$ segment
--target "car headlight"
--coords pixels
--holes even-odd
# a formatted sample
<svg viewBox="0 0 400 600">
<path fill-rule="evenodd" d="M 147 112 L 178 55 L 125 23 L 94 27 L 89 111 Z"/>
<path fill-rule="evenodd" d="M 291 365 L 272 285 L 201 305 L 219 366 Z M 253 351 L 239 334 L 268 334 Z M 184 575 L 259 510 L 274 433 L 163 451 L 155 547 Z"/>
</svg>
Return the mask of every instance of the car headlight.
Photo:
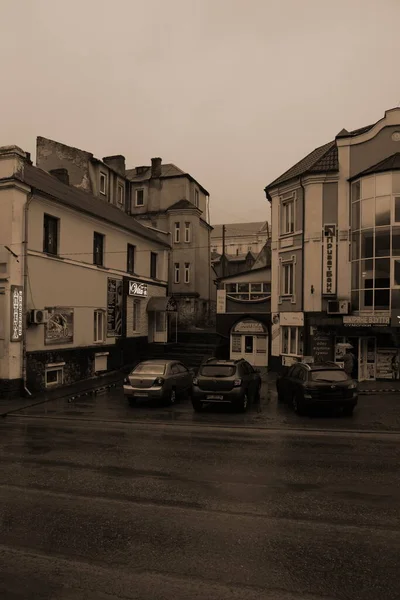
<svg viewBox="0 0 400 600">
<path fill-rule="evenodd" d="M 357 387 L 355 383 L 351 383 L 353 384 L 350 384 L 348 389 L 356 389 L 356 387 Z"/>
<path fill-rule="evenodd" d="M 198 385 L 198 378 L 196 377 L 194 377 L 192 381 L 193 385 Z"/>
</svg>

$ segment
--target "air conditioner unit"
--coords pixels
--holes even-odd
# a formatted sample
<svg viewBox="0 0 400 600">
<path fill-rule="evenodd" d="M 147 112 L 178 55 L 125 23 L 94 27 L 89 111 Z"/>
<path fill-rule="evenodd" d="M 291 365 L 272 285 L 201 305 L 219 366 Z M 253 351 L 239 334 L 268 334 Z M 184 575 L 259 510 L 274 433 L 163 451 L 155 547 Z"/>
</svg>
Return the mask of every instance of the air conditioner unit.
<svg viewBox="0 0 400 600">
<path fill-rule="evenodd" d="M 342 314 L 343 315 L 347 315 L 349 312 L 349 301 L 345 300 L 328 300 L 327 313 L 327 314 L 336 315 Z"/>
<path fill-rule="evenodd" d="M 35 309 L 30 311 L 30 323 L 35 324 L 43 324 L 48 323 L 49 319 L 49 314 L 47 310 L 39 310 Z"/>
</svg>

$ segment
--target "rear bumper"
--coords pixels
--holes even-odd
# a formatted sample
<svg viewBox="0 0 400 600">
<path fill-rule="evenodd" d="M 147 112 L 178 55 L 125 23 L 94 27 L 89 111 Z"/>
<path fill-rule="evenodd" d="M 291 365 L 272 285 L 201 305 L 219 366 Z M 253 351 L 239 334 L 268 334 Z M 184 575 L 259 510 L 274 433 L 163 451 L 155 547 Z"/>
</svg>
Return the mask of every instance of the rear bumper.
<svg viewBox="0 0 400 600">
<path fill-rule="evenodd" d="M 221 391 L 203 390 L 193 385 L 193 392 L 192 396 L 194 400 L 199 401 L 214 403 L 214 402 L 227 403 L 234 403 L 242 398 L 243 394 L 243 388 L 234 388 L 228 391 Z"/>
<path fill-rule="evenodd" d="M 133 397 L 141 399 L 160 399 L 164 396 L 164 392 L 163 388 L 159 387 L 151 388 L 135 388 L 128 384 L 124 384 L 123 387 L 124 395 L 128 397 Z"/>
<path fill-rule="evenodd" d="M 332 397 L 334 398 L 326 397 L 307 397 L 307 395 L 304 395 L 304 405 L 309 406 L 356 406 L 358 402 L 358 392 L 354 392 L 352 396 L 344 397 Z"/>
</svg>

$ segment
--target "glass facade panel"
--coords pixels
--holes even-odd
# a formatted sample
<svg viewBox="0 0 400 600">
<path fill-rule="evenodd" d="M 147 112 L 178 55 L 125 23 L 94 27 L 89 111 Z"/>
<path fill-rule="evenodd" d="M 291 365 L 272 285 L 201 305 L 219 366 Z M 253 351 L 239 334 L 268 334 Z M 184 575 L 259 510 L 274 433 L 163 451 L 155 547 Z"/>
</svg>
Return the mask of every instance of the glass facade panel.
<svg viewBox="0 0 400 600">
<path fill-rule="evenodd" d="M 376 177 L 372 176 L 370 177 L 366 177 L 361 180 L 361 198 L 364 199 L 371 198 L 375 196 L 375 178 Z"/>
<path fill-rule="evenodd" d="M 393 227 L 392 230 L 392 255 L 395 256 L 400 256 L 400 227 Z"/>
<path fill-rule="evenodd" d="M 390 258 L 386 258 L 382 259 L 375 259 L 375 267 L 374 271 L 375 283 L 374 288 L 390 288 Z"/>
<path fill-rule="evenodd" d="M 361 194 L 361 184 L 360 180 L 358 180 L 351 185 L 351 198 L 352 202 L 359 200 L 360 200 Z"/>
<path fill-rule="evenodd" d="M 351 296 L 351 305 L 352 311 L 358 311 L 359 309 L 359 292 L 357 289 L 356 291 L 352 291 Z"/>
<path fill-rule="evenodd" d="M 400 172 L 393 172 L 392 175 L 392 190 L 393 194 L 400 194 Z"/>
<path fill-rule="evenodd" d="M 360 261 L 354 261 L 352 264 L 352 289 L 354 290 L 359 289 L 360 285 Z"/>
<path fill-rule="evenodd" d="M 376 289 L 374 292 L 374 306 L 375 310 L 382 310 L 389 309 L 390 305 L 390 289 Z"/>
<path fill-rule="evenodd" d="M 400 260 L 395 259 L 394 262 L 394 285 L 400 287 Z"/>
<path fill-rule="evenodd" d="M 376 197 L 375 221 L 375 225 L 378 226 L 390 225 L 391 220 L 390 217 L 391 200 L 391 196 Z"/>
<path fill-rule="evenodd" d="M 352 204 L 352 226 L 351 224 L 353 231 L 358 230 L 360 227 L 360 202 L 356 202 Z"/>
<path fill-rule="evenodd" d="M 374 241 L 373 230 L 369 229 L 361 232 L 361 257 L 366 258 L 373 258 L 374 248 Z"/>
<path fill-rule="evenodd" d="M 361 260 L 361 289 L 373 289 L 374 273 L 374 267 L 372 258 L 371 260 Z"/>
<path fill-rule="evenodd" d="M 400 196 L 395 196 L 394 199 L 394 219 L 395 223 L 400 223 Z"/>
<path fill-rule="evenodd" d="M 364 200 L 362 200 L 361 205 L 361 228 L 369 228 L 374 226 L 375 218 L 375 198 L 371 198 Z"/>
<path fill-rule="evenodd" d="M 377 228 L 375 231 L 375 257 L 381 257 L 390 256 L 390 228 Z"/>
<path fill-rule="evenodd" d="M 382 174 L 377 174 L 375 178 L 375 193 L 376 197 L 380 196 L 391 195 L 392 193 L 392 173 L 384 173 Z"/>
<path fill-rule="evenodd" d="M 394 309 L 400 309 L 400 289 L 392 289 L 391 292 L 391 308 Z"/>
<path fill-rule="evenodd" d="M 360 233 L 358 232 L 352 234 L 352 260 L 356 260 L 360 258 Z"/>
<path fill-rule="evenodd" d="M 369 290 L 362 290 L 360 293 L 360 310 L 371 309 L 373 308 L 373 290 L 371 289 Z"/>
</svg>

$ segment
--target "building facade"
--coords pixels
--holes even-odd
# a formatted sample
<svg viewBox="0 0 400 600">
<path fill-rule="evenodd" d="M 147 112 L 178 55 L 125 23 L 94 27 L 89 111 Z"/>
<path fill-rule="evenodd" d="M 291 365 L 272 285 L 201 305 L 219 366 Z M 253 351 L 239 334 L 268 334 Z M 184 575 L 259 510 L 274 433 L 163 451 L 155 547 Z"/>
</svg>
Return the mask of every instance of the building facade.
<svg viewBox="0 0 400 600">
<path fill-rule="evenodd" d="M 167 341 L 168 313 L 174 310 L 174 302 L 167 296 L 170 236 L 143 226 L 125 212 L 118 186 L 125 179 L 115 172 L 106 172 L 107 180 L 114 192 L 110 194 L 110 201 L 103 202 L 88 186 L 86 177 L 82 178 L 86 185 L 68 185 L 69 175 L 78 183 L 81 173 L 71 165 L 71 171 L 64 165 L 61 171 L 49 173 L 32 165 L 29 155 L 16 147 L 0 148 L 0 390 L 9 395 L 24 388 L 32 392 L 85 379 L 102 372 L 116 369 L 136 361 L 148 351 L 148 344 Z M 104 173 L 102 167 L 89 172 L 91 184 L 102 190 Z"/>
<path fill-rule="evenodd" d="M 237 274 L 218 279 L 217 302 L 216 329 L 219 339 L 218 353 L 221 358 L 230 359 L 244 358 L 252 365 L 258 367 L 268 367 L 270 350 L 271 310 L 271 269 L 269 265 L 253 269 Z"/>
<path fill-rule="evenodd" d="M 179 326 L 212 324 L 214 320 L 216 295 L 216 288 L 214 283 L 215 275 L 211 267 L 210 238 L 212 228 L 209 222 L 209 192 L 190 175 L 172 164 L 163 164 L 161 158 L 153 158 L 151 166 L 136 167 L 127 171 L 127 176 L 130 182 L 132 192 L 130 204 L 130 213 L 140 222 L 166 232 L 171 232 L 172 246 L 169 269 L 169 292 L 177 302 Z"/>
<path fill-rule="evenodd" d="M 391 363 L 399 348 L 400 279 L 400 108 L 387 110 L 383 118 L 373 124 L 354 131 L 343 130 L 330 142 L 316 149 L 265 188 L 272 210 L 272 326 L 271 361 L 274 367 L 311 357 L 315 360 L 331 360 L 340 363 L 347 344 L 356 358 L 353 376 L 360 380 L 392 378 Z"/>
</svg>

